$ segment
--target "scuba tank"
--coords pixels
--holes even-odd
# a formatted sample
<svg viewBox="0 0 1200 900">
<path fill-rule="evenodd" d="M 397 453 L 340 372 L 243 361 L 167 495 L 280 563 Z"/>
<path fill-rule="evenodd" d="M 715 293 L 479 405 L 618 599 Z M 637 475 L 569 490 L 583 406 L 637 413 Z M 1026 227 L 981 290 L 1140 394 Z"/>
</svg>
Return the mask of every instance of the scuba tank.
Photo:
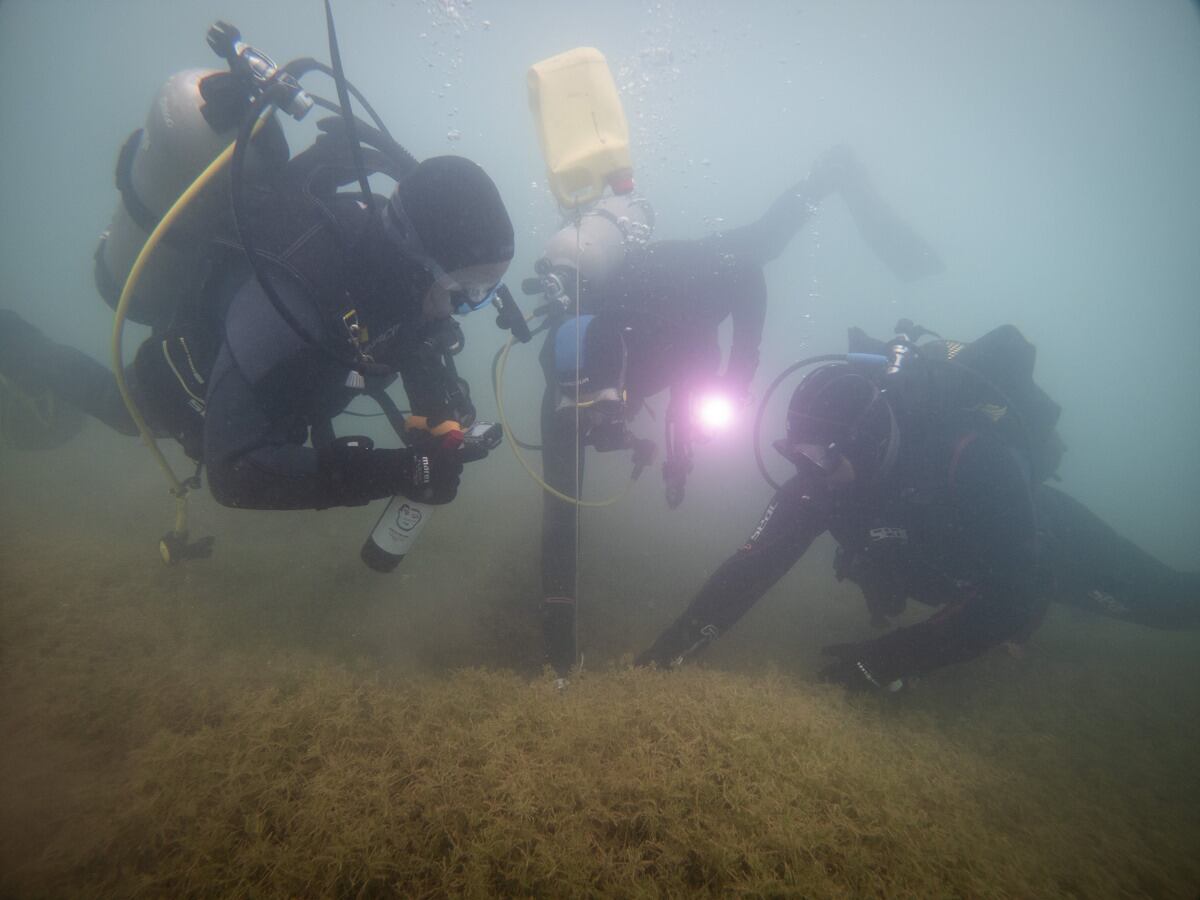
<svg viewBox="0 0 1200 900">
<path fill-rule="evenodd" d="M 120 150 L 115 180 L 122 197 L 95 253 L 95 281 L 102 296 L 115 310 L 122 287 L 145 243 L 160 219 L 208 165 L 233 141 L 237 133 L 237 117 L 216 114 L 221 105 L 206 101 L 206 86 L 228 77 L 228 73 L 212 69 L 189 69 L 172 75 L 156 94 L 143 128 L 133 133 Z M 176 234 L 186 235 L 185 240 L 167 238 L 149 259 L 129 304 L 127 317 L 138 323 L 152 325 L 168 322 L 194 281 L 190 276 L 211 238 L 228 219 L 229 175 L 223 172 L 194 199 L 176 225 Z"/>
<path fill-rule="evenodd" d="M 652 236 L 655 220 L 653 208 L 645 198 L 628 195 L 605 197 L 581 210 L 574 210 L 571 219 L 547 240 L 535 269 L 541 277 L 554 276 L 557 280 L 557 296 L 575 294 L 575 275 L 585 281 L 592 292 L 600 292 L 622 268 L 631 249 L 644 247 Z M 550 283 L 539 278 L 533 289 L 546 293 Z"/>
<path fill-rule="evenodd" d="M 551 190 L 562 207 L 573 208 L 599 199 L 607 185 L 617 194 L 630 193 L 633 189 L 628 127 L 617 90 L 603 54 L 591 47 L 579 47 L 534 64 L 527 73 L 530 106 L 534 116 Z"/>
</svg>

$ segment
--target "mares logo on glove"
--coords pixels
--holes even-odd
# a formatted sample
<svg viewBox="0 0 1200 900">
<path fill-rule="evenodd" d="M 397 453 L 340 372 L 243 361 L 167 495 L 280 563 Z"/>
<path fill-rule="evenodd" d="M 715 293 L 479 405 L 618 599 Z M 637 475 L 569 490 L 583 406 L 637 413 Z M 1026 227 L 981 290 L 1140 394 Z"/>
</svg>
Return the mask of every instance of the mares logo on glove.
<svg viewBox="0 0 1200 900">
<path fill-rule="evenodd" d="M 431 465 L 429 456 L 422 455 L 414 458 L 414 486 L 419 488 L 426 486 L 431 482 L 431 474 L 430 469 Z"/>
<path fill-rule="evenodd" d="M 435 504 L 449 503 L 456 496 L 463 467 L 460 451 L 438 447 L 425 452 L 415 450 L 409 461 L 409 468 L 402 493 L 410 500 L 418 503 Z"/>
<path fill-rule="evenodd" d="M 484 458 L 502 441 L 502 430 L 499 424 L 476 423 L 465 432 L 456 421 L 447 420 L 434 424 L 424 417 L 410 416 L 406 423 L 410 443 L 414 444 L 404 495 L 416 502 L 438 504 L 450 502 L 456 495 L 464 463 Z"/>
</svg>

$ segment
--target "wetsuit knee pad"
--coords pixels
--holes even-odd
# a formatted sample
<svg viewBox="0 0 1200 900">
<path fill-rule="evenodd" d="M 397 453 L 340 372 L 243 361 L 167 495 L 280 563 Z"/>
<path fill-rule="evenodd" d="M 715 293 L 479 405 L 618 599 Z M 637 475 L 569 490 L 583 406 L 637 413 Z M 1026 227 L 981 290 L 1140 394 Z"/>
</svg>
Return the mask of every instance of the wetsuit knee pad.
<svg viewBox="0 0 1200 900">
<path fill-rule="evenodd" d="M 208 385 L 207 380 L 211 374 L 218 344 L 217 338 L 200 326 L 175 325 L 164 334 L 152 336 L 139 347 L 132 367 L 138 400 L 148 423 L 155 432 L 168 434 L 179 442 L 189 458 L 198 461 L 203 457 L 204 423 Z"/>
</svg>

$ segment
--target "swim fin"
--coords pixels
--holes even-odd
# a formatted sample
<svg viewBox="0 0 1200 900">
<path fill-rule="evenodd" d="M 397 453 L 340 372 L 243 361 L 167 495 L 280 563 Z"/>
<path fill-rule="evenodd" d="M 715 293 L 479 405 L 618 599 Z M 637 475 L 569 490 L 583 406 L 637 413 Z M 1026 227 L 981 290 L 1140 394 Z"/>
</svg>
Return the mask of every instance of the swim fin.
<svg viewBox="0 0 1200 900">
<path fill-rule="evenodd" d="M 860 161 L 847 146 L 839 145 L 826 152 L 816 163 L 806 182 L 809 190 L 819 196 L 835 191 L 844 199 L 861 237 L 874 254 L 901 280 L 908 282 L 943 272 L 944 264 L 939 254 L 916 230 L 897 214 L 878 192 Z"/>
</svg>

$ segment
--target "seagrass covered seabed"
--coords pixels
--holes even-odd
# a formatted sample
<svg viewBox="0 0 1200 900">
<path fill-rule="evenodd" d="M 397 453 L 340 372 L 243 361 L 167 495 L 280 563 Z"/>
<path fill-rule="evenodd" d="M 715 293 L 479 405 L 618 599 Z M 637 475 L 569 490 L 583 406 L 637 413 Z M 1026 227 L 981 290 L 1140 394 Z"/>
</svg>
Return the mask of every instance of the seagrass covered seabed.
<svg viewBox="0 0 1200 900">
<path fill-rule="evenodd" d="M 802 620 L 748 622 L 742 665 L 728 655 L 672 675 L 628 669 L 628 653 L 644 645 L 663 618 L 629 610 L 622 598 L 581 624 L 602 658 L 561 694 L 536 671 L 534 545 L 519 559 L 476 540 L 469 568 L 492 568 L 491 590 L 464 597 L 435 538 L 411 572 L 390 576 L 408 595 L 379 600 L 379 576 L 361 571 L 352 553 L 325 565 L 318 553 L 361 517 L 303 518 L 217 511 L 201 502 L 196 517 L 221 526 L 218 559 L 168 571 L 154 558 L 153 537 L 169 523 L 169 502 L 141 460 L 115 463 L 120 493 L 91 481 L 88 450 L 75 445 L 37 458 L 6 454 L 0 477 L 0 733 L 0 895 L 23 897 L 732 896 L 880 897 L 1195 896 L 1200 883 L 1200 671 L 1196 635 L 1159 634 L 1056 610 L 1019 660 L 1002 653 L 924 682 L 900 703 L 853 700 L 814 682 L 815 655 L 785 653 Z M 92 429 L 91 446 L 112 454 L 118 444 Z"/>
</svg>

